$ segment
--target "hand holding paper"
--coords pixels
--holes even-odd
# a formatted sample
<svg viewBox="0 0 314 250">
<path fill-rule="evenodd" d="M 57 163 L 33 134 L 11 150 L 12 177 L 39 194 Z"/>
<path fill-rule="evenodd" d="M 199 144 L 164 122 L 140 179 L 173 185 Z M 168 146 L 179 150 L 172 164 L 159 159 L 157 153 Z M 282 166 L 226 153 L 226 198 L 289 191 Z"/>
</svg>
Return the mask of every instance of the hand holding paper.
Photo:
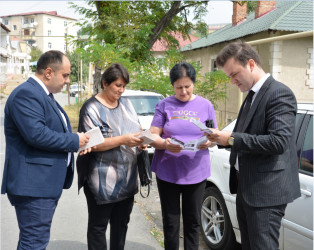
<svg viewBox="0 0 314 250">
<path fill-rule="evenodd" d="M 95 146 L 104 142 L 104 138 L 101 132 L 99 127 L 96 127 L 86 132 L 86 134 L 88 134 L 90 136 L 89 141 L 88 143 L 80 148 L 78 152 L 82 152 L 81 151 L 91 147 Z"/>
<path fill-rule="evenodd" d="M 137 138 L 145 140 L 143 142 L 143 144 L 149 144 L 153 143 L 156 139 L 150 131 L 149 129 L 146 130 L 141 132 L 137 137 Z"/>
<path fill-rule="evenodd" d="M 203 131 L 208 134 L 212 133 L 213 132 L 200 121 L 196 119 L 192 118 L 191 117 L 190 122 L 191 122 L 198 127 Z"/>
</svg>

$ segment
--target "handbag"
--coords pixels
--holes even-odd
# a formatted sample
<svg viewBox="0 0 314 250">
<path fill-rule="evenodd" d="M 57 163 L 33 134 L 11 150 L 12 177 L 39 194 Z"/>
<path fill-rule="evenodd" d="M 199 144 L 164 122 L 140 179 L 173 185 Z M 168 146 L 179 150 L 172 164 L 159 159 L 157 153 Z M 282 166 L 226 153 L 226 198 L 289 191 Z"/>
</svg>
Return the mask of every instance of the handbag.
<svg viewBox="0 0 314 250">
<path fill-rule="evenodd" d="M 150 190 L 150 185 L 152 182 L 152 174 L 149 157 L 148 152 L 147 150 L 143 150 L 138 153 L 137 158 L 138 172 L 140 181 L 140 193 L 143 198 L 145 198 L 149 196 Z M 148 187 L 147 195 L 145 197 L 142 193 L 142 191 L 141 187 L 143 187 L 146 186 Z"/>
</svg>

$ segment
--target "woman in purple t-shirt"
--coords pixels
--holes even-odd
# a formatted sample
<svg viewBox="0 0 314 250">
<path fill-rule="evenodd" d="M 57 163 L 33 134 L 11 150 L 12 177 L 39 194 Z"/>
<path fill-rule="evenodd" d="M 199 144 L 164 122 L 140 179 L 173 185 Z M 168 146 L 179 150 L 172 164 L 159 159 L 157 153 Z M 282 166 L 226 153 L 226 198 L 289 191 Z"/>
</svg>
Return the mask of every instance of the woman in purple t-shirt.
<svg viewBox="0 0 314 250">
<path fill-rule="evenodd" d="M 204 133 L 195 125 L 191 121 L 192 119 L 197 120 L 205 124 L 211 121 L 214 127 L 217 127 L 216 119 L 214 109 L 211 102 L 193 93 L 194 84 L 196 79 L 196 73 L 194 68 L 190 64 L 183 62 L 174 66 L 170 72 L 170 79 L 174 89 L 175 95 L 167 98 L 157 104 L 155 114 L 150 129 L 153 134 L 157 135 L 157 140 L 151 145 L 156 148 L 152 164 L 152 169 L 156 174 L 157 182 L 161 205 L 163 220 L 164 238 L 165 249 L 175 250 L 179 248 L 180 210 L 180 198 L 182 194 L 182 211 L 184 231 L 184 249 L 198 249 L 199 242 L 200 218 L 202 200 L 207 178 L 210 176 L 210 167 L 209 152 L 208 148 L 215 145 L 203 137 Z M 174 138 L 185 145 L 179 145 L 170 138 Z"/>
</svg>

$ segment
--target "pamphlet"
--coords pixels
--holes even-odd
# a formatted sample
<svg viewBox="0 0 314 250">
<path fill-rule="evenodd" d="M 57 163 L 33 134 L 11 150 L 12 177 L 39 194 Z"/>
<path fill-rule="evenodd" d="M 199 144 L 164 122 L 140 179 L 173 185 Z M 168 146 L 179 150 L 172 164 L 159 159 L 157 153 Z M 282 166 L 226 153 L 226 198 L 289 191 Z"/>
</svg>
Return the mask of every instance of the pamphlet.
<svg viewBox="0 0 314 250">
<path fill-rule="evenodd" d="M 204 132 L 208 134 L 212 133 L 212 131 L 201 122 L 201 121 L 194 118 L 190 118 L 190 122 L 191 122 L 198 127 Z"/>
<path fill-rule="evenodd" d="M 189 141 L 185 143 L 175 138 L 171 138 L 171 139 L 170 143 L 174 144 L 179 145 L 182 147 L 182 150 L 192 151 L 196 151 L 200 150 L 198 148 L 199 145 L 205 143 L 207 141 L 207 137 L 205 136 L 202 137 L 198 139 Z"/>
<path fill-rule="evenodd" d="M 143 139 L 143 141 L 144 139 L 143 144 L 149 144 L 153 143 L 156 139 L 152 133 L 151 133 L 149 129 L 146 130 L 141 132 L 137 138 Z"/>
<path fill-rule="evenodd" d="M 79 149 L 78 153 L 79 152 L 88 148 L 94 147 L 95 146 L 104 142 L 104 138 L 101 132 L 99 127 L 96 127 L 86 132 L 85 134 L 88 134 L 90 137 L 89 142 L 85 145 L 80 148 Z"/>
</svg>

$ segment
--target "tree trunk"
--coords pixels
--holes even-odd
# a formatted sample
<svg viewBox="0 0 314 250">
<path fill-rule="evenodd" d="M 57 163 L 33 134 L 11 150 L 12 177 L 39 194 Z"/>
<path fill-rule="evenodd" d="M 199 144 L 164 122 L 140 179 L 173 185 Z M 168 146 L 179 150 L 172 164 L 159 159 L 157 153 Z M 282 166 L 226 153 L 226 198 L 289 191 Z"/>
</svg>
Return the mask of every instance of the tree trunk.
<svg viewBox="0 0 314 250">
<path fill-rule="evenodd" d="M 95 95 L 100 92 L 102 91 L 101 86 L 101 71 L 102 67 L 97 64 L 96 62 L 95 67 L 94 83 L 93 88 L 93 94 Z"/>
<path fill-rule="evenodd" d="M 152 33 L 150 36 L 149 41 L 149 45 L 151 49 L 152 47 L 160 35 L 164 28 L 168 26 L 173 18 L 174 17 L 183 9 L 180 8 L 181 2 L 182 1 L 174 1 L 171 8 L 160 20 L 156 25 L 152 31 Z"/>
</svg>

